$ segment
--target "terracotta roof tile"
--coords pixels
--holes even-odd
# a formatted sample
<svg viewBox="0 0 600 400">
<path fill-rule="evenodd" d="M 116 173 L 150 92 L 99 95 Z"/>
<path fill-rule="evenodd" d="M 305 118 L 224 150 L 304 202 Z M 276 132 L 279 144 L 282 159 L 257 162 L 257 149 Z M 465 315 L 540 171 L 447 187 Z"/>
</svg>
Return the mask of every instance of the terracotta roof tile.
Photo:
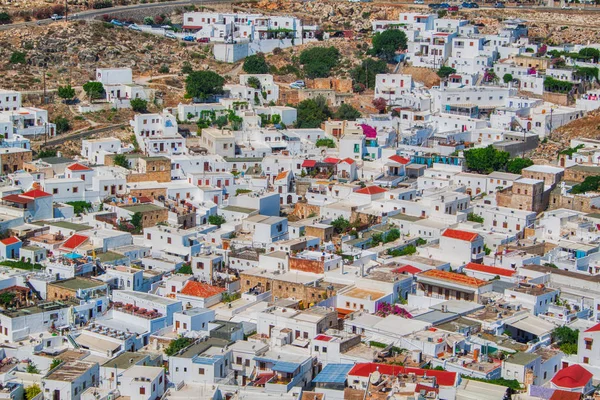
<svg viewBox="0 0 600 400">
<path fill-rule="evenodd" d="M 91 168 L 82 164 L 78 163 L 75 163 L 70 165 L 66 168 L 72 171 L 88 171 L 92 170 Z"/>
<path fill-rule="evenodd" d="M 16 237 L 13 236 L 2 240 L 0 240 L 1 243 L 5 245 L 11 245 L 17 243 L 18 243 L 21 241 Z"/>
<path fill-rule="evenodd" d="M 479 235 L 477 233 L 460 230 L 452 229 L 450 228 L 445 230 L 442 236 L 459 240 L 467 241 L 471 242 L 477 239 Z"/>
<path fill-rule="evenodd" d="M 467 286 L 476 287 L 484 286 L 490 283 L 489 282 L 457 273 L 440 270 L 432 269 L 418 274 L 418 277 L 425 277 L 430 278 L 437 279 Z"/>
<path fill-rule="evenodd" d="M 593 375 L 585 368 L 578 364 L 574 364 L 570 366 L 561 370 L 552 378 L 551 382 L 558 387 L 572 389 L 576 388 L 585 387 L 590 380 L 592 379 Z"/>
<path fill-rule="evenodd" d="M 69 251 L 73 251 L 84 243 L 89 239 L 89 237 L 84 235 L 79 234 L 75 234 L 72 236 L 63 243 L 60 247 L 61 249 Z"/>
<path fill-rule="evenodd" d="M 194 281 L 189 281 L 181 291 L 180 293 L 186 295 L 202 298 L 207 298 L 224 292 L 226 290 L 220 287 L 210 285 L 205 283 Z"/>
<path fill-rule="evenodd" d="M 366 194 L 371 195 L 387 192 L 387 190 L 378 186 L 370 186 L 358 190 L 354 193 Z"/>
<path fill-rule="evenodd" d="M 496 267 L 473 263 L 469 263 L 464 269 L 470 270 L 496 275 L 502 276 L 511 277 L 516 274 L 516 271 L 503 268 Z"/>
</svg>

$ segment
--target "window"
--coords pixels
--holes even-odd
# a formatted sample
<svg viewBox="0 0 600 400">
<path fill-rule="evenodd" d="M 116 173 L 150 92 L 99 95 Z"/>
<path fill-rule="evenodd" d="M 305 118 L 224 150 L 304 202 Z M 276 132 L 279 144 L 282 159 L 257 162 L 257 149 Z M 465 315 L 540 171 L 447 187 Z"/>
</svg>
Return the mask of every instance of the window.
<svg viewBox="0 0 600 400">
<path fill-rule="evenodd" d="M 54 194 L 58 194 L 58 188 L 53 188 L 52 193 Z"/>
<path fill-rule="evenodd" d="M 585 346 L 586 350 L 592 350 L 593 339 L 587 338 L 584 339 L 585 343 Z"/>
<path fill-rule="evenodd" d="M 78 187 L 73 187 L 73 193 L 78 193 Z"/>
<path fill-rule="evenodd" d="M 147 233 L 147 240 L 151 240 L 151 234 L 149 233 Z"/>
<path fill-rule="evenodd" d="M 315 345 L 317 346 L 314 346 L 314 350 L 318 352 L 319 350 L 319 346 Z"/>
<path fill-rule="evenodd" d="M 199 368 L 198 371 L 199 375 L 204 375 L 205 373 L 205 369 L 203 368 Z"/>
<path fill-rule="evenodd" d="M 583 363 L 585 364 L 589 364 L 589 357 L 583 357 Z"/>
<path fill-rule="evenodd" d="M 327 348 L 326 347 L 322 347 L 322 351 L 323 353 L 327 353 Z"/>
<path fill-rule="evenodd" d="M 145 387 L 140 387 L 139 390 L 139 394 L 143 394 L 141 395 L 145 394 Z"/>
<path fill-rule="evenodd" d="M 250 366 L 250 359 L 246 359 L 245 362 L 245 366 L 248 367 Z"/>
</svg>

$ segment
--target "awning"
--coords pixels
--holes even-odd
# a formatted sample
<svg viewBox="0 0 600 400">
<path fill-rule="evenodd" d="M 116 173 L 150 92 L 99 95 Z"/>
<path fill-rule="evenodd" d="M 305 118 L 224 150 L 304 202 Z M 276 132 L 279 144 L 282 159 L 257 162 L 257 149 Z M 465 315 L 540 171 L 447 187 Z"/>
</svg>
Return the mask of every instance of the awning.
<svg viewBox="0 0 600 400">
<path fill-rule="evenodd" d="M 90 336 L 85 334 L 83 334 L 75 339 L 78 344 L 83 347 L 88 349 L 104 353 L 110 352 L 110 355 L 121 348 L 121 344 L 95 337 Z"/>
<path fill-rule="evenodd" d="M 302 167 L 315 167 L 317 161 L 315 160 L 304 160 L 302 164 Z"/>
<path fill-rule="evenodd" d="M 289 362 L 279 361 L 278 360 L 272 368 L 273 371 L 288 373 L 294 373 L 300 366 L 300 364 Z"/>
</svg>

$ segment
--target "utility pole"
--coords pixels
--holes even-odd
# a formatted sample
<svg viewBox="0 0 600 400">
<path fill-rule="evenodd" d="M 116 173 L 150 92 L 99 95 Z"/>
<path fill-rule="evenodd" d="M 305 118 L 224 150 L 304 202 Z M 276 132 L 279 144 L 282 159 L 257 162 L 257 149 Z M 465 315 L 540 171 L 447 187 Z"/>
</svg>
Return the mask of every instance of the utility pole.
<svg viewBox="0 0 600 400">
<path fill-rule="evenodd" d="M 47 104 L 47 100 L 46 83 L 46 63 L 44 63 L 43 74 L 43 104 Z"/>
<path fill-rule="evenodd" d="M 68 21 L 68 0 L 65 0 L 65 23 L 69 22 Z"/>
</svg>

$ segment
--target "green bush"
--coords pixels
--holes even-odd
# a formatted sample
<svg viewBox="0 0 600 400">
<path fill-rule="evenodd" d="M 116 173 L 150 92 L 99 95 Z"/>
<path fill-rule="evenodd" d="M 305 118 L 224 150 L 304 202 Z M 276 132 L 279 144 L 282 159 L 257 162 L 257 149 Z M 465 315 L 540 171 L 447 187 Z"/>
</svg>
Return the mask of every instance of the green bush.
<svg viewBox="0 0 600 400">
<path fill-rule="evenodd" d="M 180 337 L 170 342 L 169 346 L 165 349 L 165 353 L 167 356 L 171 356 L 175 355 L 181 350 L 182 350 L 188 346 L 193 343 L 193 340 L 189 338 L 184 337 Z"/>
<path fill-rule="evenodd" d="M 136 112 L 143 113 L 147 112 L 147 109 L 148 103 L 145 99 L 136 98 L 130 100 L 130 104 L 133 111 Z"/>
<path fill-rule="evenodd" d="M 297 115 L 296 128 L 319 128 L 322 122 L 330 118 L 332 114 L 327 104 L 326 99 L 322 96 L 318 96 L 317 98 L 305 100 L 297 104 Z"/>
<path fill-rule="evenodd" d="M 25 64 L 26 62 L 26 53 L 16 51 L 12 53 L 9 62 L 12 64 Z"/>
<path fill-rule="evenodd" d="M 406 35 L 402 30 L 392 29 L 376 33 L 372 39 L 372 48 L 370 51 L 371 54 L 388 62 L 393 62 L 396 56 L 396 52 L 399 50 L 405 50 L 407 47 L 407 39 Z"/>
<path fill-rule="evenodd" d="M 76 214 L 81 214 L 88 211 L 92 209 L 92 205 L 90 202 L 82 201 L 69 201 L 71 202 L 66 202 L 66 204 L 73 206 L 75 215 Z"/>
<path fill-rule="evenodd" d="M 264 54 L 258 52 L 257 54 L 246 57 L 243 64 L 242 68 L 245 73 L 249 74 L 265 74 L 269 73 L 269 66 L 265 58 Z"/>
<path fill-rule="evenodd" d="M 321 78 L 330 76 L 332 70 L 339 62 L 340 54 L 337 48 L 332 46 L 330 47 L 315 47 L 301 51 L 299 61 L 301 65 L 303 65 L 306 76 L 310 78 Z"/>
<path fill-rule="evenodd" d="M 319 147 L 335 148 L 336 146 L 334 140 L 329 138 L 321 138 L 316 141 L 316 146 Z"/>
<path fill-rule="evenodd" d="M 467 214 L 467 220 L 473 222 L 482 223 L 484 222 L 484 218 L 472 212 Z"/>
<path fill-rule="evenodd" d="M 60 134 L 64 133 L 71 129 L 71 125 L 68 119 L 62 116 L 59 116 L 55 118 L 54 123 L 56 126 L 56 131 L 59 135 Z"/>
<path fill-rule="evenodd" d="M 225 219 L 223 216 L 219 215 L 210 215 L 208 218 L 208 220 L 209 224 L 214 225 L 220 226 L 227 221 Z"/>
</svg>

